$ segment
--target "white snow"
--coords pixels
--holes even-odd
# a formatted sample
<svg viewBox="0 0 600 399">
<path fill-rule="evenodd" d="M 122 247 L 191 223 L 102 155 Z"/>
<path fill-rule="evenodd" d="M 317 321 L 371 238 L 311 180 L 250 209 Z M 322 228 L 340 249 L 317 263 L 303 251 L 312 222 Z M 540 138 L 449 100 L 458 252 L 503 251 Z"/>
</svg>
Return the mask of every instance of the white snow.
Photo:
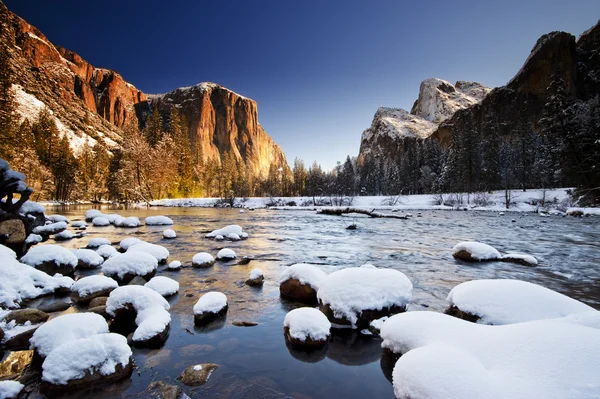
<svg viewBox="0 0 600 399">
<path fill-rule="evenodd" d="M 15 398 L 21 392 L 24 386 L 21 382 L 8 380 L 6 381 L 0 381 L 0 399 Z"/>
<path fill-rule="evenodd" d="M 220 235 L 226 237 L 230 235 L 231 234 L 235 234 L 239 237 L 241 233 L 242 235 L 243 230 L 241 226 L 237 225 L 229 225 L 219 229 L 215 230 L 207 234 L 206 235 L 207 238 L 215 238 Z"/>
<path fill-rule="evenodd" d="M 145 242 L 141 242 L 129 247 L 125 253 L 144 253 L 149 254 L 155 257 L 157 261 L 162 263 L 166 261 L 169 255 L 169 251 L 165 247 L 158 245 Z"/>
<path fill-rule="evenodd" d="M 105 238 L 94 238 L 90 239 L 87 245 L 87 248 L 95 249 L 100 247 L 104 245 L 111 245 L 111 241 Z"/>
<path fill-rule="evenodd" d="M 227 235 L 227 239 L 231 240 L 232 241 L 240 241 L 241 239 L 239 235 L 235 233 L 231 233 Z"/>
<path fill-rule="evenodd" d="M 77 265 L 78 261 L 77 257 L 70 251 L 62 246 L 49 244 L 33 247 L 21 258 L 21 262 L 34 267 L 40 265 L 45 262 L 52 262 L 60 266 L 66 266 L 74 269 Z"/>
<path fill-rule="evenodd" d="M 60 222 L 62 222 L 69 223 L 69 219 L 66 217 L 62 215 L 58 215 L 50 215 L 46 216 L 46 219 L 53 223 Z"/>
<path fill-rule="evenodd" d="M 65 385 L 70 381 L 82 378 L 88 373 L 99 373 L 103 375 L 110 375 L 115 372 L 118 365 L 125 367 L 129 364 L 132 354 L 126 338 L 120 334 L 109 333 L 94 335 L 66 343 L 57 348 L 49 354 L 42 365 L 42 380 L 48 382 L 59 385 Z"/>
<path fill-rule="evenodd" d="M 317 295 L 320 303 L 329 305 L 336 318 L 346 318 L 354 328 L 360 313 L 364 310 L 379 310 L 393 306 L 406 306 L 412 295 L 412 283 L 402 272 L 391 269 L 357 267 L 344 269 L 331 273 L 321 282 Z"/>
<path fill-rule="evenodd" d="M 99 275 L 94 275 L 92 276 L 85 277 L 76 281 L 71 288 L 71 292 L 76 292 L 80 297 L 84 297 L 107 289 L 114 289 L 118 287 L 118 283 L 111 278 L 105 276 Z"/>
<path fill-rule="evenodd" d="M 129 237 L 122 240 L 119 245 L 121 249 L 127 251 L 129 248 L 130 247 L 138 243 L 142 242 L 143 241 L 139 239 L 134 237 Z"/>
<path fill-rule="evenodd" d="M 113 257 L 117 255 L 119 255 L 119 253 L 116 248 L 110 245 L 101 245 L 96 251 L 96 253 L 103 257 L 104 259 L 108 259 Z"/>
<path fill-rule="evenodd" d="M 38 203 L 33 201 L 28 200 L 22 205 L 19 211 L 23 214 L 38 213 L 44 213 L 45 211 L 45 207 Z"/>
<path fill-rule="evenodd" d="M 106 303 L 106 310 L 109 315 L 114 316 L 119 309 L 124 308 L 130 305 L 136 310 L 137 314 L 135 322 L 137 327 L 133 335 L 133 341 L 144 341 L 149 339 L 164 331 L 170 323 L 171 318 L 169 313 L 170 305 L 160 294 L 153 290 L 144 286 L 132 285 L 134 286 L 122 286 L 112 291 Z"/>
<path fill-rule="evenodd" d="M 145 219 L 145 224 L 148 225 L 173 225 L 173 221 L 169 217 L 163 216 L 150 216 Z"/>
<path fill-rule="evenodd" d="M 167 229 L 163 231 L 163 237 L 169 239 L 173 239 L 177 236 L 175 231 L 171 229 Z"/>
<path fill-rule="evenodd" d="M 141 223 L 138 217 L 122 217 L 115 219 L 114 224 L 118 227 L 123 227 L 130 228 L 137 227 L 141 226 Z"/>
<path fill-rule="evenodd" d="M 85 218 L 87 221 L 91 221 L 95 218 L 103 215 L 101 211 L 94 209 L 89 209 L 91 210 L 87 210 L 85 214 Z"/>
<path fill-rule="evenodd" d="M 202 252 L 195 254 L 192 259 L 192 263 L 195 265 L 201 266 L 213 264 L 215 260 L 213 256 L 206 252 Z"/>
<path fill-rule="evenodd" d="M 318 291 L 320 284 L 328 275 L 315 265 L 299 263 L 289 266 L 279 277 L 279 283 L 281 284 L 290 279 L 298 279 L 302 284 L 309 285 L 316 291 Z"/>
<path fill-rule="evenodd" d="M 478 323 L 495 325 L 516 323 L 535 320 L 557 318 L 593 310 L 590 306 L 559 293 L 535 284 L 518 280 L 511 280 L 498 279 L 494 280 L 474 280 L 460 284 L 451 290 L 447 299 L 450 305 L 457 306 L 460 310 L 480 317 Z"/>
<path fill-rule="evenodd" d="M 404 313 L 393 316 L 383 324 L 381 335 L 383 339 L 382 347 L 402 355 L 396 363 L 393 373 L 394 392 L 397 398 L 488 398 L 492 397 L 517 399 L 540 398 L 550 399 L 587 398 L 597 397 L 600 390 L 600 382 L 597 377 L 600 366 L 600 330 L 583 325 L 574 324 L 562 319 L 542 320 L 499 326 L 491 326 L 475 324 L 439 313 L 422 311 Z M 597 322 L 599 312 L 593 312 Z"/>
<path fill-rule="evenodd" d="M 30 341 L 31 345 L 31 349 L 36 349 L 42 357 L 46 357 L 57 348 L 65 344 L 81 338 L 87 337 L 91 335 L 109 333 L 108 325 L 104 317 L 98 314 L 85 312 L 87 313 L 75 313 L 62 315 L 48 321 L 40 326 L 34 333 Z"/>
<path fill-rule="evenodd" d="M 237 258 L 237 256 L 235 252 L 231 249 L 227 248 L 222 248 L 217 254 L 217 259 L 222 260 L 228 260 Z"/>
<path fill-rule="evenodd" d="M 40 296 L 53 293 L 56 289 L 70 289 L 73 283 L 71 278 L 58 275 L 53 277 L 28 265 L 23 264 L 9 256 L 0 256 L 0 307 L 11 308 L 19 307 L 22 300 L 36 298 Z"/>
<path fill-rule="evenodd" d="M 72 232 L 68 230 L 64 230 L 64 231 L 58 233 L 54 235 L 54 239 L 57 241 L 64 241 L 69 240 L 75 237 L 76 235 Z"/>
<path fill-rule="evenodd" d="M 116 276 L 122 278 L 129 273 L 141 276 L 148 274 L 155 270 L 158 266 L 158 262 L 154 256 L 148 253 L 142 252 L 128 252 L 121 254 L 117 254 L 103 262 L 102 269 L 103 274 L 110 276 Z"/>
<path fill-rule="evenodd" d="M 380 107 L 375 113 L 371 127 L 365 130 L 362 135 L 361 142 L 368 141 L 377 136 L 388 136 L 393 139 L 405 137 L 426 138 L 430 136 L 437 128 L 438 124 L 414 115 L 402 109 Z"/>
<path fill-rule="evenodd" d="M 181 268 L 182 267 L 182 263 L 176 259 L 168 264 L 167 268 L 171 270 L 177 270 Z"/>
<path fill-rule="evenodd" d="M 374 320 L 370 323 L 370 326 L 379 331 L 381 331 L 381 329 L 386 320 L 390 319 L 389 318 L 388 316 L 384 316 L 384 317 Z"/>
<path fill-rule="evenodd" d="M 56 222 L 58 223 L 53 223 L 41 226 L 38 226 L 34 228 L 32 232 L 36 234 L 53 234 L 56 232 L 64 230 L 67 228 L 67 224 L 64 222 Z"/>
<path fill-rule="evenodd" d="M 193 368 L 194 371 L 198 371 L 202 370 L 203 366 L 202 368 L 202 365 L 195 365 Z"/>
<path fill-rule="evenodd" d="M 586 216 L 589 215 L 600 215 L 600 208 L 585 208 L 571 207 L 567 209 L 566 214 L 571 215 L 575 213 L 581 213 Z"/>
<path fill-rule="evenodd" d="M 259 277 L 263 276 L 263 272 L 260 269 L 256 268 L 252 270 L 251 271 L 249 277 L 249 278 L 253 280 L 259 278 Z"/>
<path fill-rule="evenodd" d="M 37 244 L 41 242 L 42 242 L 43 239 L 42 236 L 35 234 L 31 233 L 25 240 L 26 244 L 31 245 Z"/>
<path fill-rule="evenodd" d="M 102 216 L 97 216 L 92 220 L 92 224 L 95 226 L 102 227 L 110 225 L 110 223 L 108 219 L 106 217 Z"/>
<path fill-rule="evenodd" d="M 149 280 L 144 286 L 153 290 L 163 296 L 169 296 L 174 294 L 178 292 L 179 288 L 179 283 L 176 281 L 170 278 L 162 276 L 156 276 Z"/>
<path fill-rule="evenodd" d="M 78 261 L 82 261 L 87 265 L 86 267 L 92 268 L 96 268 L 102 265 L 104 258 L 95 251 L 91 249 L 75 249 L 70 251 L 77 257 Z"/>
<path fill-rule="evenodd" d="M 227 299 L 226 295 L 220 292 L 208 292 L 200 297 L 196 304 L 194 305 L 193 310 L 195 315 L 205 313 L 205 312 L 218 313 L 227 306 Z"/>
<path fill-rule="evenodd" d="M 9 257 L 13 259 L 16 259 L 17 256 L 15 252 L 11 249 L 5 246 L 0 244 L 0 259 L 4 257 Z"/>
<path fill-rule="evenodd" d="M 475 242 L 461 242 L 454 246 L 452 251 L 453 255 L 459 253 L 457 252 L 465 251 L 471 255 L 471 257 L 479 261 L 488 260 L 500 259 L 501 255 L 496 249 L 489 245 L 483 243 Z"/>
<path fill-rule="evenodd" d="M 284 320 L 284 327 L 289 327 L 289 333 L 292 337 L 301 341 L 305 341 L 309 338 L 316 341 L 320 341 L 327 340 L 330 334 L 331 323 L 323 313 L 316 309 L 307 307 L 295 309 L 287 313 Z"/>
<path fill-rule="evenodd" d="M 500 258 L 503 259 L 520 259 L 529 264 L 533 265 L 537 265 L 538 263 L 537 259 L 534 257 L 530 255 L 517 253 L 507 253 Z"/>
<path fill-rule="evenodd" d="M 89 225 L 84 221 L 73 221 L 72 223 L 71 221 L 71 226 L 75 228 L 85 228 Z"/>
<path fill-rule="evenodd" d="M 224 238 L 222 235 L 218 235 L 213 238 L 217 241 L 221 241 L 225 239 Z"/>
</svg>

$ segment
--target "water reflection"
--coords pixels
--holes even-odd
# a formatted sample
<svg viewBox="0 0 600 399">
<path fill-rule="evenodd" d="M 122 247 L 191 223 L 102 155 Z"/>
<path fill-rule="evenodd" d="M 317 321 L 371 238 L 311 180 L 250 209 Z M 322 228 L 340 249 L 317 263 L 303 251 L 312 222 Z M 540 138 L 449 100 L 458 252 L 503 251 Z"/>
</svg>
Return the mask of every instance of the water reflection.
<svg viewBox="0 0 600 399">
<path fill-rule="evenodd" d="M 333 329 L 328 348 L 327 357 L 342 365 L 354 366 L 363 365 L 379 361 L 382 352 L 381 345 L 382 340 L 380 338 L 361 334 L 355 330 L 347 329 Z"/>
</svg>

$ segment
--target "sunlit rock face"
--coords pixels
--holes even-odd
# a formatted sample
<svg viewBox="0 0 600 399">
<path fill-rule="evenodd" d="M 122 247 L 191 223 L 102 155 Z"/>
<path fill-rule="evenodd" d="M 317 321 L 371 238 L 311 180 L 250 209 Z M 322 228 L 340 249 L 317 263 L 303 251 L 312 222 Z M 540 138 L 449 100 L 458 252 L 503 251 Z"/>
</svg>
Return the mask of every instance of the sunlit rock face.
<svg viewBox="0 0 600 399">
<path fill-rule="evenodd" d="M 155 106 L 165 115 L 169 113 L 173 107 L 177 107 L 187 120 L 190 131 L 190 139 L 201 147 L 204 158 L 219 159 L 226 151 L 231 151 L 238 160 L 243 160 L 254 176 L 266 177 L 271 164 L 287 170 L 288 166 L 282 150 L 265 132 L 258 121 L 258 112 L 256 102 L 217 84 L 205 82 L 189 87 L 183 87 L 162 95 L 149 95 L 149 100 L 144 104 L 139 104 L 143 113 L 150 112 Z"/>
</svg>

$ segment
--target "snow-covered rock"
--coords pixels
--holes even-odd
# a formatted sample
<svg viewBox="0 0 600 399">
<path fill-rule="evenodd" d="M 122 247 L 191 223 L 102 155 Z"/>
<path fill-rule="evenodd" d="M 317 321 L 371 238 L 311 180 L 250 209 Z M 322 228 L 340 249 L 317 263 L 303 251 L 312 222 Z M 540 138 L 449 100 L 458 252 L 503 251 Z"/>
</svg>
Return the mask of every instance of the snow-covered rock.
<svg viewBox="0 0 600 399">
<path fill-rule="evenodd" d="M 11 259 L 16 259 L 17 257 L 16 253 L 12 250 L 12 249 L 0 244 L 0 259 L 6 257 L 13 258 Z"/>
<path fill-rule="evenodd" d="M 241 238 L 238 234 L 234 233 L 231 233 L 227 235 L 227 239 L 229 239 L 231 241 L 240 241 L 241 239 Z"/>
<path fill-rule="evenodd" d="M 111 241 L 105 238 L 91 238 L 87 244 L 87 248 L 92 249 L 96 249 L 104 245 L 111 245 Z"/>
<path fill-rule="evenodd" d="M 78 339 L 97 334 L 104 334 L 109 332 L 107 321 L 102 316 L 92 313 L 73 313 L 59 316 L 46 322 L 36 330 L 30 340 L 31 346 L 42 358 L 46 357 L 53 351 L 60 346 Z"/>
<path fill-rule="evenodd" d="M 52 275 L 59 273 L 63 275 L 72 275 L 78 263 L 78 259 L 72 252 L 65 248 L 57 245 L 42 245 L 31 248 L 21 259 L 22 262 L 38 269 Z"/>
<path fill-rule="evenodd" d="M 102 266 L 102 271 L 104 275 L 114 278 L 122 284 L 128 284 L 134 277 L 139 276 L 147 280 L 153 277 L 158 266 L 158 262 L 154 256 L 148 253 L 142 252 L 131 252 L 127 252 L 122 254 L 118 254 L 106 260 Z"/>
<path fill-rule="evenodd" d="M 250 271 L 249 278 L 244 283 L 250 286 L 262 286 L 264 281 L 264 277 L 263 273 L 260 269 L 256 268 Z"/>
<path fill-rule="evenodd" d="M 407 305 L 412 296 L 412 283 L 404 274 L 396 270 L 365 267 L 355 267 L 337 271 L 329 275 L 321 282 L 317 295 L 321 311 L 335 324 L 344 325 L 349 325 L 354 328 L 361 327 L 368 327 L 369 323 L 384 316 L 405 311 Z"/>
<path fill-rule="evenodd" d="M 140 242 L 131 246 L 127 249 L 126 253 L 143 253 L 150 254 L 155 257 L 158 262 L 162 264 L 166 262 L 169 255 L 169 251 L 165 247 L 158 245 L 145 242 Z"/>
<path fill-rule="evenodd" d="M 200 325 L 206 324 L 213 320 L 226 314 L 228 307 L 227 298 L 223 293 L 217 292 L 208 292 L 201 297 L 193 307 L 195 324 Z"/>
<path fill-rule="evenodd" d="M 107 259 L 111 258 L 117 255 L 119 255 L 119 253 L 116 248 L 110 245 L 101 245 L 96 251 L 96 253 L 106 260 Z"/>
<path fill-rule="evenodd" d="M 489 245 L 477 242 L 461 242 L 454 246 L 452 253 L 453 257 L 465 261 L 473 262 L 482 261 L 499 260 L 502 256 L 496 249 Z"/>
<path fill-rule="evenodd" d="M 175 260 L 168 264 L 167 269 L 172 270 L 177 270 L 181 269 L 182 265 L 181 261 Z"/>
<path fill-rule="evenodd" d="M 485 398 L 493 397 L 523 399 L 536 397 L 548 399 L 593 398 L 600 392 L 600 382 L 596 376 L 600 367 L 600 329 L 573 323 L 560 319 L 542 320 L 499 326 L 479 325 L 439 313 L 422 311 L 395 315 L 385 322 L 381 331 L 382 347 L 401 355 L 393 370 L 394 391 L 397 398 Z"/>
<path fill-rule="evenodd" d="M 145 224 L 148 225 L 172 225 L 174 224 L 172 220 L 168 217 L 164 216 L 150 216 L 145 219 Z"/>
<path fill-rule="evenodd" d="M 71 223 L 71 227 L 80 229 L 84 229 L 87 228 L 88 225 L 87 224 L 85 221 L 74 221 L 72 222 Z"/>
<path fill-rule="evenodd" d="M 61 222 L 69 223 L 69 219 L 66 217 L 62 215 L 49 215 L 45 217 L 47 218 L 46 219 L 52 223 Z"/>
<path fill-rule="evenodd" d="M 86 269 L 93 268 L 97 268 L 101 266 L 105 259 L 95 251 L 91 249 L 75 249 L 70 251 L 77 257 L 78 261 L 78 268 Z"/>
<path fill-rule="evenodd" d="M 501 261 L 521 264 L 527 266 L 535 266 L 539 264 L 536 258 L 530 255 L 517 253 L 509 253 L 502 256 Z"/>
<path fill-rule="evenodd" d="M 138 217 L 120 217 L 120 218 L 114 220 L 114 225 L 118 227 L 131 228 L 137 227 L 141 226 L 141 223 Z"/>
<path fill-rule="evenodd" d="M 224 261 L 236 259 L 237 257 L 236 253 L 231 249 L 227 248 L 222 248 L 217 254 L 217 259 L 220 260 L 226 260 Z"/>
<path fill-rule="evenodd" d="M 170 322 L 171 318 L 169 313 L 170 305 L 160 294 L 153 290 L 143 286 L 132 285 L 130 286 L 122 286 L 112 291 L 106 303 L 106 310 L 108 314 L 115 317 L 115 323 L 119 317 L 129 318 L 130 314 L 129 309 L 133 308 L 136 312 L 135 323 L 137 327 L 133 334 L 133 342 L 139 345 L 156 346 L 162 344 L 167 337 L 170 327 Z"/>
<path fill-rule="evenodd" d="M 65 230 L 61 232 L 54 235 L 54 237 L 53 237 L 55 241 L 65 241 L 70 240 L 74 238 L 81 237 L 81 235 L 79 234 L 75 234 L 69 230 Z M 84 234 L 86 233 L 81 233 Z"/>
<path fill-rule="evenodd" d="M 220 229 L 214 230 L 206 235 L 207 238 L 214 238 L 219 235 L 224 236 L 226 236 L 233 233 L 238 235 L 242 233 L 243 232 L 243 228 L 241 226 L 237 225 L 229 225 Z"/>
<path fill-rule="evenodd" d="M 151 289 L 155 291 L 164 297 L 173 295 L 178 292 L 179 288 L 179 283 L 176 281 L 170 278 L 162 276 L 155 276 L 147 282 L 144 286 Z"/>
<path fill-rule="evenodd" d="M 101 227 L 109 226 L 110 224 L 110 222 L 106 217 L 102 216 L 96 216 L 92 221 L 92 223 L 94 226 Z"/>
<path fill-rule="evenodd" d="M 317 292 L 321 283 L 327 276 L 324 272 L 315 265 L 305 264 L 294 264 L 286 269 L 279 277 L 280 291 L 280 295 L 285 298 L 305 303 L 312 304 L 317 303 Z"/>
<path fill-rule="evenodd" d="M 19 307 L 22 300 L 36 298 L 43 295 L 51 294 L 57 292 L 69 292 L 70 289 L 74 282 L 71 278 L 58 275 L 56 277 L 52 277 L 47 274 L 28 265 L 23 264 L 9 256 L 4 257 L 0 256 L 0 307 L 9 309 Z"/>
<path fill-rule="evenodd" d="M 132 246 L 138 243 L 142 242 L 143 241 L 139 239 L 134 237 L 129 237 L 122 240 L 119 245 L 121 249 L 121 250 L 126 251 Z"/>
<path fill-rule="evenodd" d="M 86 303 L 97 297 L 101 297 L 108 296 L 112 290 L 118 287 L 118 283 L 114 279 L 100 275 L 95 275 L 82 278 L 76 281 L 71 288 L 72 298 L 77 302 Z"/>
<path fill-rule="evenodd" d="M 593 308 L 579 301 L 544 287 L 524 281 L 499 279 L 495 280 L 474 280 L 460 284 L 450 291 L 447 299 L 450 305 L 446 313 L 482 324 L 490 324 L 495 325 L 516 323 L 544 319 L 558 318 L 584 312 L 593 311 Z"/>
<path fill-rule="evenodd" d="M 284 328 L 285 336 L 291 344 L 298 346 L 310 347 L 321 346 L 327 343 L 327 340 L 330 334 L 331 324 L 325 315 L 317 309 L 305 307 L 295 309 L 287 313 L 284 320 Z"/>
<path fill-rule="evenodd" d="M 225 239 L 222 235 L 218 235 L 213 238 L 217 241 L 223 241 Z"/>
<path fill-rule="evenodd" d="M 43 241 L 43 237 L 40 235 L 31 233 L 26 239 L 25 242 L 28 245 L 34 245 L 39 243 Z"/>
<path fill-rule="evenodd" d="M 43 389 L 50 391 L 77 390 L 87 388 L 96 383 L 107 383 L 126 378 L 131 374 L 133 369 L 132 352 L 124 336 L 112 333 L 93 335 L 66 343 L 53 350 L 46 358 L 42 365 L 42 380 L 44 384 Z"/>
<path fill-rule="evenodd" d="M 47 236 L 51 234 L 56 234 L 67 229 L 67 223 L 65 222 L 55 222 L 57 223 L 46 224 L 48 225 L 39 226 L 35 227 L 32 232 L 35 234 L 38 234 L 43 236 Z"/>
<path fill-rule="evenodd" d="M 167 229 L 163 231 L 163 237 L 167 239 L 173 239 L 177 237 L 176 233 L 174 230 L 170 229 Z"/>
<path fill-rule="evenodd" d="M 16 399 L 21 391 L 23 390 L 24 386 L 21 382 L 8 380 L 6 381 L 0 381 L 0 399 Z"/>
<path fill-rule="evenodd" d="M 85 212 L 85 220 L 88 222 L 92 222 L 94 218 L 99 217 L 103 215 L 101 211 L 95 209 L 91 209 Z"/>
</svg>

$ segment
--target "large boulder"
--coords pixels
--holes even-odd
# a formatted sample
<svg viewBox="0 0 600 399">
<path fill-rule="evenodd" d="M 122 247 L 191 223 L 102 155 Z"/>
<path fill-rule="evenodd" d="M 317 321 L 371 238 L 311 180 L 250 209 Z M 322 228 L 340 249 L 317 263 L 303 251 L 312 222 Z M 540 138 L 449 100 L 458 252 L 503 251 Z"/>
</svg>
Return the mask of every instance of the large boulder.
<svg viewBox="0 0 600 399">
<path fill-rule="evenodd" d="M 21 258 L 21 262 L 27 264 L 52 276 L 58 273 L 67 276 L 72 276 L 78 264 L 78 259 L 72 252 L 65 248 L 57 245 L 49 245 L 51 244 L 37 246 L 29 250 L 27 254 Z"/>
<path fill-rule="evenodd" d="M 308 304 L 315 304 L 317 301 L 317 292 L 321 282 L 328 276 L 316 266 L 308 264 L 294 264 L 285 270 L 279 277 L 280 289 L 280 295 L 284 298 Z"/>
<path fill-rule="evenodd" d="M 112 291 L 118 287 L 118 283 L 112 278 L 100 275 L 95 275 L 82 278 L 76 281 L 71 288 L 71 296 L 75 302 L 85 304 L 98 297 L 107 297 Z"/>
<path fill-rule="evenodd" d="M 285 316 L 284 323 L 284 333 L 287 340 L 293 345 L 297 347 L 311 348 L 318 347 L 325 345 L 330 335 L 331 324 L 325 315 L 317 309 L 311 308 L 298 308 L 291 311 Z"/>
<path fill-rule="evenodd" d="M 153 255 L 142 252 L 131 252 L 127 252 L 122 254 L 118 254 L 106 260 L 102 266 L 102 271 L 104 275 L 115 279 L 122 284 L 128 284 L 134 277 L 139 276 L 143 278 L 147 281 L 155 275 L 158 265 L 158 261 Z"/>
<path fill-rule="evenodd" d="M 193 307 L 195 324 L 200 326 L 207 324 L 216 319 L 225 315 L 228 309 L 227 297 L 223 293 L 217 292 L 209 292 L 204 294 Z"/>
</svg>

